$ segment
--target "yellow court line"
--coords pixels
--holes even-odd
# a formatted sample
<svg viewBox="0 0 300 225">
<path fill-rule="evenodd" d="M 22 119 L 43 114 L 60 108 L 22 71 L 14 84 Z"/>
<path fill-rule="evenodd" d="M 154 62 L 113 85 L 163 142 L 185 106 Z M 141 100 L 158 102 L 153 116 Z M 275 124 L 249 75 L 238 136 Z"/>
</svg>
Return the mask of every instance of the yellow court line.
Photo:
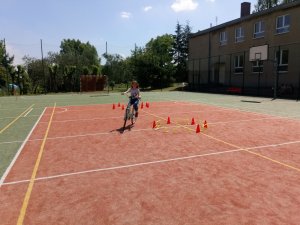
<svg viewBox="0 0 300 225">
<path fill-rule="evenodd" d="M 230 146 L 239 149 L 241 149 L 241 151 L 244 151 L 257 156 L 259 157 L 267 160 L 280 165 L 294 170 L 298 172 L 300 172 L 300 168 L 295 167 L 285 163 L 279 161 L 263 155 L 246 149 L 233 144 L 222 140 L 218 138 L 213 137 L 213 136 L 207 134 L 201 133 L 202 135 L 207 136 L 207 137 L 212 139 Z M 145 113 L 146 113 L 155 117 L 162 119 L 166 121 L 166 119 L 151 113 L 145 111 Z M 194 130 L 189 127 L 180 124 L 176 124 L 184 128 L 189 130 L 194 131 Z"/>
<path fill-rule="evenodd" d="M 56 106 L 56 104 L 55 102 L 53 109 L 49 122 L 47 128 L 43 141 L 41 145 L 37 159 L 35 163 L 34 167 L 29 184 L 26 192 L 25 197 L 23 201 L 22 208 L 21 208 L 17 223 L 17 225 L 22 225 L 25 217 L 26 212 L 31 195 L 33 187 L 36 177 L 39 166 L 43 153 L 46 141 L 51 125 Z"/>
<path fill-rule="evenodd" d="M 23 112 L 18 116 L 11 122 L 7 125 L 1 130 L 0 129 L 0 134 L 1 134 L 6 130 L 12 125 L 21 117 L 29 110 L 35 105 L 33 104 L 29 107 Z"/>
<path fill-rule="evenodd" d="M 300 172 L 300 168 L 295 167 L 285 163 L 281 162 L 277 160 L 275 160 L 271 158 L 255 152 L 248 150 L 242 150 L 247 152 L 263 158 L 273 162 L 289 168 L 297 171 Z"/>
</svg>

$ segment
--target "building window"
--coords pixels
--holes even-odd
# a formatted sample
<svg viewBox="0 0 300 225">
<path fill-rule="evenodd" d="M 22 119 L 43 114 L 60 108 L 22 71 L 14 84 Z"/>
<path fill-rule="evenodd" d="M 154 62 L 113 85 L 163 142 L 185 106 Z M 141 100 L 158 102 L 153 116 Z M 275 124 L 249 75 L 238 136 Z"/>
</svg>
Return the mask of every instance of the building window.
<svg viewBox="0 0 300 225">
<path fill-rule="evenodd" d="M 226 45 L 227 43 L 227 32 L 223 31 L 224 32 L 220 32 L 220 45 L 223 46 L 221 45 Z"/>
<path fill-rule="evenodd" d="M 245 41 L 244 40 L 244 29 L 241 27 L 240 27 L 236 29 L 235 32 L 235 41 L 236 43 L 241 42 Z"/>
<path fill-rule="evenodd" d="M 252 72 L 255 73 L 262 73 L 263 71 L 263 61 L 259 60 L 255 61 L 254 61 L 252 65 Z"/>
<path fill-rule="evenodd" d="M 275 58 L 278 64 L 278 71 L 281 72 L 286 72 L 288 71 L 288 67 L 289 51 L 287 50 L 280 50 L 282 51 L 277 51 L 276 54 Z"/>
<path fill-rule="evenodd" d="M 235 55 L 234 62 L 234 73 L 243 73 L 244 69 L 244 56 L 242 55 L 237 55 L 236 57 Z"/>
<path fill-rule="evenodd" d="M 264 21 L 260 21 L 254 24 L 254 33 L 253 37 L 255 38 L 259 38 L 264 37 L 265 31 L 265 25 Z"/>
<path fill-rule="evenodd" d="M 276 33 L 279 34 L 289 32 L 290 26 L 290 15 L 283 15 L 285 16 L 281 16 L 277 17 L 276 26 Z"/>
</svg>

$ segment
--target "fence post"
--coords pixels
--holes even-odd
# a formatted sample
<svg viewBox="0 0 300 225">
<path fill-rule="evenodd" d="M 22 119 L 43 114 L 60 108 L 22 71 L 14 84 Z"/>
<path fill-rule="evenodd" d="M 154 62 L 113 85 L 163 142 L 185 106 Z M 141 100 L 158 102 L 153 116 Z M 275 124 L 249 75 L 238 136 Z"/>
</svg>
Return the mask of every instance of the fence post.
<svg viewBox="0 0 300 225">
<path fill-rule="evenodd" d="M 243 54 L 244 62 L 243 68 L 244 66 L 243 71 L 242 86 L 242 94 L 244 94 L 245 82 L 245 67 L 246 59 L 245 61 L 246 57 L 245 59 L 246 53 L 244 50 L 244 56 Z"/>
<path fill-rule="evenodd" d="M 299 81 L 298 86 L 298 94 L 297 101 L 299 101 L 300 97 L 300 74 L 299 72 L 298 83 Z"/>
<path fill-rule="evenodd" d="M 195 59 L 193 59 L 193 74 L 192 72 L 193 78 L 193 90 L 195 90 Z"/>
<path fill-rule="evenodd" d="M 232 68 L 232 54 L 230 54 L 230 67 L 229 80 L 229 86 L 231 86 L 231 82 Z"/>
<path fill-rule="evenodd" d="M 199 57 L 199 66 L 198 70 L 199 68 L 198 81 L 198 91 L 200 91 L 201 87 L 200 89 L 201 77 L 201 60 Z"/>
</svg>

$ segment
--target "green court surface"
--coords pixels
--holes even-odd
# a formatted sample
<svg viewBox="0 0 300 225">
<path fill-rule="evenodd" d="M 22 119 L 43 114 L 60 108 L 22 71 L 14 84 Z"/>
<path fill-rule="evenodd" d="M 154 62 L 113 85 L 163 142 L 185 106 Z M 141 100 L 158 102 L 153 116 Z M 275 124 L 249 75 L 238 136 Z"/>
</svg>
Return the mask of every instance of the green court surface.
<svg viewBox="0 0 300 225">
<path fill-rule="evenodd" d="M 36 122 L 46 107 L 51 107 L 56 103 L 57 106 L 87 105 L 121 103 L 126 104 L 127 100 L 125 96 L 120 95 L 120 93 L 92 93 L 78 94 L 75 93 L 71 94 L 60 94 L 32 96 L 20 96 L 16 99 L 15 97 L 0 97 L 0 179 L 5 172 L 19 149 L 34 126 Z M 243 111 L 254 112 L 300 120 L 300 103 L 293 100 L 284 100 L 280 99 L 274 100 L 267 98 L 263 98 L 239 96 L 211 94 L 184 92 L 173 91 L 171 92 L 146 92 L 142 93 L 142 98 L 144 102 L 168 101 L 186 101 L 196 103 L 202 103 L 215 106 L 238 109 Z"/>
</svg>

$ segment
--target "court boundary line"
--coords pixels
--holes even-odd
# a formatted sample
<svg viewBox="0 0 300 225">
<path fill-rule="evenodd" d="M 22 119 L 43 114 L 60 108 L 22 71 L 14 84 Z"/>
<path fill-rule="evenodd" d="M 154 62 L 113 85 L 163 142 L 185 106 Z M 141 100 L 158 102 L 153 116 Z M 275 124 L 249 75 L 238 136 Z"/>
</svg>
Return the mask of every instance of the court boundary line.
<svg viewBox="0 0 300 225">
<path fill-rule="evenodd" d="M 65 136 L 51 137 L 47 138 L 47 140 L 63 139 L 72 138 L 82 137 L 106 135 L 111 135 L 109 134 L 117 135 L 118 130 L 113 130 L 115 131 L 108 132 L 104 132 L 90 133 L 74 135 Z M 138 132 L 147 131 L 151 131 L 154 129 L 152 128 L 146 128 L 144 129 L 137 129 L 129 131 L 131 132 Z M 162 126 L 164 127 L 160 127 L 156 130 L 164 129 L 175 128 L 181 127 L 179 126 Z M 2 144 L 11 144 L 23 142 L 23 141 L 19 140 L 21 141 L 2 142 L 0 142 L 0 146 Z M 30 139 L 26 142 L 32 142 L 44 140 L 41 138 L 37 138 L 35 139 Z"/>
<path fill-rule="evenodd" d="M 0 116 L 0 120 L 11 119 L 16 118 L 14 117 L 3 117 L 1 118 Z M 38 117 L 41 115 L 30 115 L 26 117 L 27 118 L 34 117 Z M 25 118 L 24 116 L 21 118 Z M 35 107 L 35 109 L 36 109 L 36 108 Z"/>
<path fill-rule="evenodd" d="M 27 115 L 34 109 L 32 108 L 24 115 L 23 116 L 23 117 L 27 117 Z"/>
<path fill-rule="evenodd" d="M 17 225 L 22 225 L 25 218 L 26 213 L 29 202 L 33 188 L 35 181 L 36 176 L 40 163 L 44 150 L 46 142 L 47 137 L 50 130 L 52 120 L 54 115 L 56 104 L 55 102 L 54 105 L 51 116 L 49 120 L 49 121 L 46 132 L 45 133 L 44 138 L 39 150 L 37 159 L 36 159 L 32 174 L 30 180 L 22 205 L 18 218 L 17 223 Z"/>
<path fill-rule="evenodd" d="M 277 115 L 273 114 L 273 111 L 263 109 L 264 112 L 258 112 L 252 111 L 254 109 L 249 107 L 244 107 L 244 108 L 237 106 L 238 107 L 233 107 L 232 108 L 233 104 L 231 105 L 227 103 L 214 104 L 207 102 L 202 101 L 198 99 L 181 100 L 177 100 L 170 98 L 165 97 L 163 98 L 167 101 L 170 101 L 175 103 L 178 102 L 189 102 L 197 104 L 195 105 L 199 105 L 201 104 L 215 107 L 219 108 L 228 109 L 250 113 L 261 115 L 277 117 L 277 118 L 288 119 L 295 121 L 299 121 L 300 118 L 300 117 L 295 115 L 291 116 L 285 116 Z M 299 119 L 295 119 L 298 118 L 299 118 Z M 250 109 L 251 111 L 249 111 Z M 285 112 L 284 114 L 286 114 Z"/>
<path fill-rule="evenodd" d="M 295 115 L 291 116 L 287 116 L 277 115 L 273 114 L 273 111 L 263 109 L 264 112 L 260 112 L 250 111 L 248 111 L 253 109 L 249 107 L 245 107 L 243 108 L 238 106 L 233 108 L 234 107 L 229 107 L 233 105 L 227 104 L 219 105 L 213 104 L 206 102 L 202 102 L 197 100 L 191 99 L 193 100 L 186 100 L 189 101 L 194 102 L 198 104 L 202 104 L 212 106 L 221 108 L 230 109 L 238 111 L 240 111 L 248 113 L 253 113 L 253 114 L 269 116 L 285 119 L 289 119 L 295 121 L 299 121 L 299 119 L 294 119 L 300 117 Z M 173 101 L 172 99 L 171 101 Z M 286 114 L 285 112 L 284 114 Z"/>
<path fill-rule="evenodd" d="M 255 154 L 255 152 L 251 152 L 250 150 L 246 150 L 244 151 L 255 155 L 260 157 L 261 158 L 268 160 L 272 162 L 288 168 L 300 172 L 300 168 L 295 167 L 277 160 L 270 157 L 265 156 L 261 154 Z M 225 144 L 235 148 L 237 149 L 241 148 L 243 148 L 239 146 L 228 142 L 218 138 L 212 136 L 204 133 L 203 132 L 199 134 L 201 134 L 209 138 Z M 167 120 L 154 114 L 149 113 L 149 114 L 154 116 L 163 120 Z M 186 129 L 190 130 L 192 129 L 184 125 L 182 125 L 180 126 Z M 179 123 L 178 125 L 180 125 Z"/>
<path fill-rule="evenodd" d="M 0 189 L 1 187 L 9 173 L 17 160 L 19 156 L 24 148 L 25 145 L 28 141 L 34 130 L 37 126 L 39 122 L 44 114 L 46 110 L 46 108 L 44 108 L 44 109 L 39 117 L 30 131 L 27 136 L 24 140 L 25 141 L 19 141 L 23 143 L 22 144 L 19 148 L 13 159 L 9 165 L 6 170 L 3 174 L 0 180 Z"/>
<path fill-rule="evenodd" d="M 199 154 L 198 154 L 187 156 L 178 157 L 159 160 L 149 161 L 119 166 L 110 167 L 94 169 L 81 171 L 77 172 L 67 173 L 63 173 L 55 175 L 40 177 L 36 178 L 35 181 L 41 181 L 54 179 L 64 177 L 73 176 L 92 173 L 109 171 L 114 170 L 124 169 L 142 166 L 158 164 L 181 161 L 190 159 L 206 157 L 226 154 L 238 152 L 246 152 L 252 150 L 258 150 L 268 148 L 275 148 L 283 146 L 295 144 L 299 144 L 300 140 L 297 141 L 283 142 L 284 143 L 258 146 L 245 148 L 234 149 L 222 151 Z M 26 183 L 30 182 L 30 179 L 25 179 L 27 180 L 23 180 L 8 182 L 4 183 L 3 186 L 14 185 L 19 184 Z M 215 150 L 208 150 L 211 151 L 217 151 Z M 256 155 L 255 151 L 250 153 L 255 153 Z"/>
<path fill-rule="evenodd" d="M 0 130 L 0 134 L 1 134 L 5 131 L 10 127 L 18 120 L 29 110 L 31 109 L 29 108 L 31 108 L 36 104 L 33 104 L 30 106 L 18 116 L 3 128 Z"/>
<path fill-rule="evenodd" d="M 245 120 L 238 120 L 219 122 L 213 122 L 208 124 L 213 125 L 224 124 L 233 123 L 239 123 L 255 121 L 270 120 L 276 120 L 280 119 L 284 120 L 287 118 L 278 118 L 271 116 L 267 116 L 269 117 L 253 119 Z M 49 140 L 69 138 L 83 137 L 92 136 L 108 135 L 113 133 L 114 135 L 114 132 L 99 132 L 95 133 L 90 133 L 74 135 L 62 136 L 46 138 Z M 183 125 L 178 123 L 179 125 L 174 126 L 170 126 L 170 125 L 164 127 L 160 127 L 160 129 L 176 128 L 180 127 L 185 126 L 189 127 L 194 125 L 187 124 Z M 13 144 L 23 142 L 23 140 L 16 141 L 4 142 L 0 142 L 0 145 L 11 144 Z M 133 130 L 130 132 L 137 132 L 153 130 L 153 128 L 144 128 L 146 129 L 141 129 Z M 28 142 L 40 141 L 43 139 L 39 138 L 35 138 L 37 139 L 29 139 Z M 86 121 L 86 120 L 90 121 L 95 120 L 99 120 L 97 119 L 85 119 L 81 121 Z M 69 122 L 74 122 L 79 120 L 67 120 L 68 123 Z M 53 121 L 53 123 L 55 123 L 66 122 L 66 121 L 62 121 L 56 122 L 58 121 Z M 39 124 L 44 124 L 48 122 L 46 122 L 39 122 Z M 120 117 L 109 117 L 112 118 L 122 118 Z"/>
</svg>

